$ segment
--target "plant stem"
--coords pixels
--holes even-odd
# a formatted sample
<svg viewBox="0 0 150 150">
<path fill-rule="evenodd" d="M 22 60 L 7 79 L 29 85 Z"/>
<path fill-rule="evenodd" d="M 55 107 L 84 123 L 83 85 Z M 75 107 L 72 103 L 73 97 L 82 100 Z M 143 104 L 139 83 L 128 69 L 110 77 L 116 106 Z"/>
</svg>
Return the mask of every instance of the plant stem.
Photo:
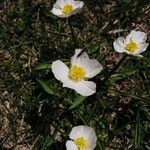
<svg viewBox="0 0 150 150">
<path fill-rule="evenodd" d="M 74 30 L 72 26 L 71 20 L 68 18 L 67 20 L 70 28 L 72 39 L 74 43 L 75 48 L 77 48 L 77 43 L 75 35 Z"/>
</svg>

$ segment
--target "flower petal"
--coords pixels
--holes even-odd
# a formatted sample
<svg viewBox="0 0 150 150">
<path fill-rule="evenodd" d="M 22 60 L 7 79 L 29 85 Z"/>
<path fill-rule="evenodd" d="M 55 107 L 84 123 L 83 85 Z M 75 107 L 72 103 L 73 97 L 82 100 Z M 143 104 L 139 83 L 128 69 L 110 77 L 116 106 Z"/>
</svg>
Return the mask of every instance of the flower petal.
<svg viewBox="0 0 150 150">
<path fill-rule="evenodd" d="M 66 149 L 69 150 L 78 150 L 77 146 L 76 145 L 73 141 L 69 140 L 66 142 Z"/>
<path fill-rule="evenodd" d="M 82 1 L 74 1 L 74 4 L 75 8 L 82 8 L 84 6 L 84 2 Z"/>
<path fill-rule="evenodd" d="M 119 53 L 121 53 L 125 52 L 124 45 L 125 39 L 123 37 L 119 37 L 116 41 L 114 41 L 113 45 L 115 50 Z"/>
<path fill-rule="evenodd" d="M 74 0 L 57 0 L 55 4 L 53 5 L 53 9 L 50 11 L 55 15 L 56 15 L 61 18 L 66 18 L 71 16 L 73 14 L 71 13 L 67 15 L 63 13 L 61 9 L 62 9 L 65 4 L 69 4 L 73 5 L 74 4 Z"/>
<path fill-rule="evenodd" d="M 72 67 L 74 65 L 79 65 L 80 63 L 80 56 L 78 56 L 82 51 L 82 49 L 75 49 L 75 53 L 72 57 L 71 59 L 71 63 Z"/>
<path fill-rule="evenodd" d="M 139 54 L 134 54 L 134 56 L 141 57 L 142 59 L 143 55 Z"/>
<path fill-rule="evenodd" d="M 89 65 L 86 67 L 87 73 L 86 77 L 88 78 L 92 78 L 93 77 L 102 71 L 103 69 L 102 65 L 95 59 L 90 59 L 89 61 Z"/>
<path fill-rule="evenodd" d="M 74 90 L 78 93 L 84 96 L 89 96 L 95 93 L 96 91 L 96 84 L 94 82 L 90 81 L 83 81 L 85 80 L 78 82 L 77 81 L 76 86 Z"/>
<path fill-rule="evenodd" d="M 93 150 L 93 148 L 89 147 L 85 150 Z"/>
<path fill-rule="evenodd" d="M 75 89 L 76 85 L 76 82 L 73 81 L 68 78 L 67 81 L 66 79 L 64 83 L 63 81 L 63 87 L 66 87 L 71 89 Z"/>
<path fill-rule="evenodd" d="M 133 30 L 127 35 L 126 40 L 128 43 L 132 38 L 135 42 L 139 43 L 144 42 L 147 40 L 147 34 L 143 32 Z"/>
<path fill-rule="evenodd" d="M 78 137 L 82 137 L 87 139 L 88 141 L 89 146 L 88 149 L 91 150 L 89 149 L 94 149 L 96 147 L 97 137 L 94 130 L 92 130 L 94 129 L 88 126 L 81 125 L 74 127 L 71 131 L 69 137 L 73 140 L 77 139 Z"/>
<path fill-rule="evenodd" d="M 81 53 L 82 49 L 76 49 L 75 52 L 74 56 L 71 58 L 71 65 L 74 66 L 72 65 L 77 65 L 84 68 L 86 71 L 86 76 L 87 78 L 91 78 L 95 76 L 97 74 L 102 70 L 102 65 L 95 59 L 90 59 L 87 53 L 85 52 L 84 52 L 79 56 L 77 56 Z"/>
<path fill-rule="evenodd" d="M 60 8 L 66 3 L 66 0 L 57 0 L 55 4 L 54 3 L 55 8 L 56 6 Z"/>
<path fill-rule="evenodd" d="M 82 8 L 76 8 L 76 10 L 75 8 L 71 14 L 72 15 L 73 15 L 77 14 L 81 12 Z"/>
<path fill-rule="evenodd" d="M 51 11 L 53 14 L 59 17 L 64 18 L 66 17 L 62 12 L 60 9 L 60 8 L 53 7 Z"/>
<path fill-rule="evenodd" d="M 52 70 L 52 71 L 56 79 L 62 82 L 66 81 L 67 80 L 68 80 L 69 69 L 68 68 L 64 63 L 59 60 L 56 61 L 55 60 L 52 64 L 52 68 L 51 66 Z"/>
<path fill-rule="evenodd" d="M 82 49 L 76 49 L 75 52 L 74 56 L 71 58 L 71 65 L 74 66 L 72 65 L 77 65 L 81 67 L 85 68 L 89 66 L 89 59 L 90 61 L 88 54 L 85 52 L 83 52 L 80 56 L 80 54 L 82 51 Z"/>
<path fill-rule="evenodd" d="M 85 126 L 80 125 L 78 126 L 73 127 L 69 135 L 70 139 L 74 140 L 81 136 L 82 135 L 83 127 Z"/>
<path fill-rule="evenodd" d="M 84 2 L 82 1 L 74 1 L 74 9 L 72 13 L 73 15 L 78 13 L 81 12 L 83 5 L 84 7 Z"/>
<path fill-rule="evenodd" d="M 73 0 L 65 0 L 66 3 L 71 4 L 73 5 L 75 1 Z"/>
<path fill-rule="evenodd" d="M 147 49 L 147 48 L 149 44 L 145 42 L 138 44 L 138 49 L 134 52 L 132 52 L 126 51 L 127 54 L 139 57 L 143 57 L 143 56 L 139 54 L 143 52 Z"/>
<path fill-rule="evenodd" d="M 88 137 L 89 145 L 90 148 L 93 149 L 96 147 L 97 141 L 97 137 L 95 132 L 92 127 L 89 131 Z"/>
<path fill-rule="evenodd" d="M 139 54 L 145 51 L 149 45 L 149 43 L 143 42 L 144 43 L 140 43 L 138 46 L 138 50 L 137 53 Z"/>
</svg>

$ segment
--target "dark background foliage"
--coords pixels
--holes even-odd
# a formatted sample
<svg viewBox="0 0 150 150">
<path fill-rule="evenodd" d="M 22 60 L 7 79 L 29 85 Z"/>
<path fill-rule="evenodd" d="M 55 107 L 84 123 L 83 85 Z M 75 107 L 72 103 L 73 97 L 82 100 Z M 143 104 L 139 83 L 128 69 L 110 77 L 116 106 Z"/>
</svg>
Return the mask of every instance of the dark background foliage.
<svg viewBox="0 0 150 150">
<path fill-rule="evenodd" d="M 13 149 L 17 150 L 28 149 L 50 150 L 65 149 L 65 144 L 72 127 L 81 124 L 90 125 L 95 129 L 98 139 L 97 150 L 129 150 L 136 149 L 143 150 L 150 149 L 150 141 L 149 139 L 150 127 L 149 123 L 150 119 L 149 113 L 150 81 L 150 63 L 149 58 L 150 54 L 149 47 L 142 58 L 138 58 L 131 56 L 127 56 L 121 64 L 117 65 L 122 56 L 114 51 L 112 42 L 118 37 L 127 35 L 131 30 L 136 29 L 148 33 L 148 43 L 150 40 L 149 34 L 150 28 L 150 5 L 149 0 L 84 0 L 85 6 L 81 14 L 76 15 L 69 18 L 72 24 L 78 45 L 75 46 L 67 20 L 59 18 L 50 13 L 50 11 L 55 1 L 39 0 L 0 0 L 0 49 L 1 85 L 0 90 L 1 94 L 0 109 L 0 135 L 1 149 Z M 84 98 L 78 95 L 72 90 L 62 88 L 62 84 L 54 78 L 50 68 L 51 63 L 59 58 L 68 64 L 70 58 L 74 53 L 75 48 L 85 48 L 91 58 L 95 58 L 102 63 L 105 69 L 102 73 L 93 79 L 97 84 L 97 93 L 87 98 Z M 79 106 L 69 109 L 73 102 L 78 102 Z M 108 73 L 109 75 L 105 82 L 101 82 Z M 115 69 L 110 75 L 107 71 Z"/>
</svg>

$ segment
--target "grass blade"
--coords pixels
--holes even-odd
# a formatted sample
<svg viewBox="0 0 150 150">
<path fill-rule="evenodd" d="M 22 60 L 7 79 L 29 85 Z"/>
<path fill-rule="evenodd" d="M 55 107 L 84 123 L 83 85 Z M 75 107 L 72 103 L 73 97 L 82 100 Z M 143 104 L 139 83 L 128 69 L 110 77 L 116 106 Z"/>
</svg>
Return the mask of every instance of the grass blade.
<svg viewBox="0 0 150 150">
<path fill-rule="evenodd" d="M 42 150 L 50 149 L 48 148 L 50 147 L 52 143 L 54 143 L 53 139 L 49 136 L 46 137 L 48 138 L 46 138 L 44 143 L 41 149 Z"/>
<path fill-rule="evenodd" d="M 50 69 L 51 68 L 51 64 L 41 64 L 37 66 L 36 65 L 35 70 L 41 70 Z"/>
<path fill-rule="evenodd" d="M 54 94 L 54 92 L 49 86 L 47 83 L 41 80 L 37 80 L 37 81 L 41 86 L 44 90 L 46 92 L 49 94 Z"/>
<path fill-rule="evenodd" d="M 75 100 L 72 105 L 71 105 L 69 109 L 72 109 L 76 107 L 82 103 L 87 97 L 83 96 L 77 96 L 79 97 L 75 98 Z"/>
<path fill-rule="evenodd" d="M 141 136 L 140 135 L 140 128 L 141 130 L 140 125 L 140 120 L 139 113 L 137 114 L 136 123 L 134 135 L 134 143 L 135 149 L 139 147 L 140 143 Z"/>
</svg>

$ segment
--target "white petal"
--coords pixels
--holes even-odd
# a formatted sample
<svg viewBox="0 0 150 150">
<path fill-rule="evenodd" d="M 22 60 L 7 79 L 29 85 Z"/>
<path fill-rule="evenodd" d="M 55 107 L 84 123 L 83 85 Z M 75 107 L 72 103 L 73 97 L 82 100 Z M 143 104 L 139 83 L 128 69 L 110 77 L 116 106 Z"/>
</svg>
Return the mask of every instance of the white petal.
<svg viewBox="0 0 150 150">
<path fill-rule="evenodd" d="M 82 8 L 76 8 L 76 10 L 75 8 L 71 14 L 72 15 L 73 15 L 77 14 L 81 12 Z"/>
<path fill-rule="evenodd" d="M 74 0 L 67 0 L 67 2 L 66 3 L 74 5 L 72 4 L 74 4 Z"/>
<path fill-rule="evenodd" d="M 60 8 L 53 7 L 51 11 L 53 14 L 59 17 L 64 18 L 66 17 L 62 12 L 60 9 Z"/>
<path fill-rule="evenodd" d="M 139 57 L 143 57 L 143 56 L 139 54 L 143 52 L 147 49 L 147 48 L 149 44 L 145 42 L 138 44 L 138 49 L 134 52 L 132 52 L 126 51 L 127 54 Z"/>
<path fill-rule="evenodd" d="M 89 147 L 85 150 L 93 150 L 93 148 L 91 147 Z"/>
<path fill-rule="evenodd" d="M 75 1 L 74 4 L 74 9 L 72 13 L 73 15 L 78 13 L 81 12 L 83 5 L 84 7 L 84 2 L 82 1 Z"/>
<path fill-rule="evenodd" d="M 66 18 L 71 16 L 73 12 L 72 13 L 67 15 L 62 12 L 61 7 L 62 9 L 64 5 L 67 4 L 72 4 L 73 6 L 74 1 L 72 0 L 57 0 L 55 4 L 53 5 L 53 9 L 50 11 L 55 15 L 56 15 L 61 18 Z"/>
<path fill-rule="evenodd" d="M 77 146 L 76 145 L 73 141 L 70 140 L 66 142 L 66 149 L 69 150 L 78 150 Z"/>
<path fill-rule="evenodd" d="M 83 126 L 83 127 L 82 133 L 83 137 L 87 137 L 85 138 L 89 141 L 90 147 L 92 143 L 93 145 L 93 141 L 95 145 L 97 138 L 95 131 L 94 130 L 94 129 L 88 126 Z"/>
<path fill-rule="evenodd" d="M 90 59 L 89 61 L 89 65 L 86 67 L 87 73 L 86 77 L 88 78 L 92 78 L 93 77 L 102 71 L 103 68 L 101 64 L 95 59 Z"/>
<path fill-rule="evenodd" d="M 85 69 L 89 67 L 89 62 L 90 60 L 88 54 L 85 52 L 84 52 L 81 54 L 80 54 L 82 50 L 83 49 L 76 49 L 75 52 L 74 56 L 71 58 L 71 64 L 72 66 L 75 65 L 85 68 Z"/>
<path fill-rule="evenodd" d="M 71 59 L 71 65 L 75 65 L 78 64 L 79 60 L 80 60 L 78 56 L 81 52 L 83 50 L 81 49 L 75 49 L 75 53 Z"/>
<path fill-rule="evenodd" d="M 88 141 L 89 145 L 89 149 L 94 149 L 96 146 L 97 141 L 97 137 L 95 132 L 93 128 L 86 126 L 83 128 L 83 132 L 82 133 L 84 138 L 85 136 Z"/>
<path fill-rule="evenodd" d="M 84 2 L 82 1 L 75 1 L 74 4 L 75 8 L 82 8 L 84 6 Z"/>
<path fill-rule="evenodd" d="M 147 48 L 149 44 L 144 42 L 142 44 L 141 42 L 138 46 L 138 50 L 137 53 L 139 54 L 145 51 Z"/>
<path fill-rule="evenodd" d="M 79 81 L 81 82 L 78 82 L 77 81 L 76 86 L 74 90 L 78 93 L 84 96 L 89 96 L 95 93 L 96 91 L 96 84 L 94 82 L 90 81 Z"/>
<path fill-rule="evenodd" d="M 60 8 L 66 3 L 65 1 L 67 0 L 57 0 L 55 4 L 54 5 Z"/>
<path fill-rule="evenodd" d="M 77 126 L 72 129 L 70 134 L 69 137 L 73 140 L 77 139 L 78 137 L 82 137 L 87 139 L 89 144 L 89 149 L 94 149 L 96 147 L 97 137 L 94 130 L 92 130 L 94 129 L 88 126 L 80 125 L 81 126 Z"/>
<path fill-rule="evenodd" d="M 135 42 L 139 43 L 144 42 L 147 40 L 147 34 L 143 32 L 133 30 L 127 35 L 126 40 L 128 43 L 132 38 Z"/>
<path fill-rule="evenodd" d="M 71 89 L 75 89 L 76 87 L 76 82 L 73 81 L 68 78 L 67 81 L 66 79 L 64 83 L 63 81 L 63 87 L 66 87 Z"/>
<path fill-rule="evenodd" d="M 125 52 L 124 45 L 125 39 L 121 37 L 120 37 L 115 41 L 114 41 L 113 45 L 115 50 L 119 53 L 121 53 Z"/>
<path fill-rule="evenodd" d="M 87 78 L 91 78 L 95 76 L 97 74 L 102 70 L 102 65 L 95 59 L 89 59 L 89 57 L 87 53 L 85 52 L 83 52 L 80 56 L 80 54 L 82 50 L 83 49 L 76 49 L 75 52 L 74 56 L 71 58 L 71 65 L 74 66 L 72 65 L 77 65 L 84 68 L 85 69 L 87 74 L 86 75 Z"/>
<path fill-rule="evenodd" d="M 52 71 L 56 79 L 62 82 L 66 81 L 67 80 L 68 80 L 69 69 L 68 68 L 64 63 L 59 60 L 56 61 L 55 60 L 52 64 L 52 68 L 51 66 L 52 70 Z"/>
<path fill-rule="evenodd" d="M 141 57 L 141 58 L 144 57 L 140 54 L 134 54 L 134 56 Z"/>
<path fill-rule="evenodd" d="M 82 136 L 83 127 L 85 127 L 81 125 L 79 126 L 73 127 L 69 135 L 70 139 L 74 140 L 81 136 Z"/>
<path fill-rule="evenodd" d="M 92 150 L 93 149 L 96 147 L 97 141 L 97 137 L 94 130 L 92 128 L 91 131 L 90 131 L 88 136 L 89 146 Z"/>
</svg>

